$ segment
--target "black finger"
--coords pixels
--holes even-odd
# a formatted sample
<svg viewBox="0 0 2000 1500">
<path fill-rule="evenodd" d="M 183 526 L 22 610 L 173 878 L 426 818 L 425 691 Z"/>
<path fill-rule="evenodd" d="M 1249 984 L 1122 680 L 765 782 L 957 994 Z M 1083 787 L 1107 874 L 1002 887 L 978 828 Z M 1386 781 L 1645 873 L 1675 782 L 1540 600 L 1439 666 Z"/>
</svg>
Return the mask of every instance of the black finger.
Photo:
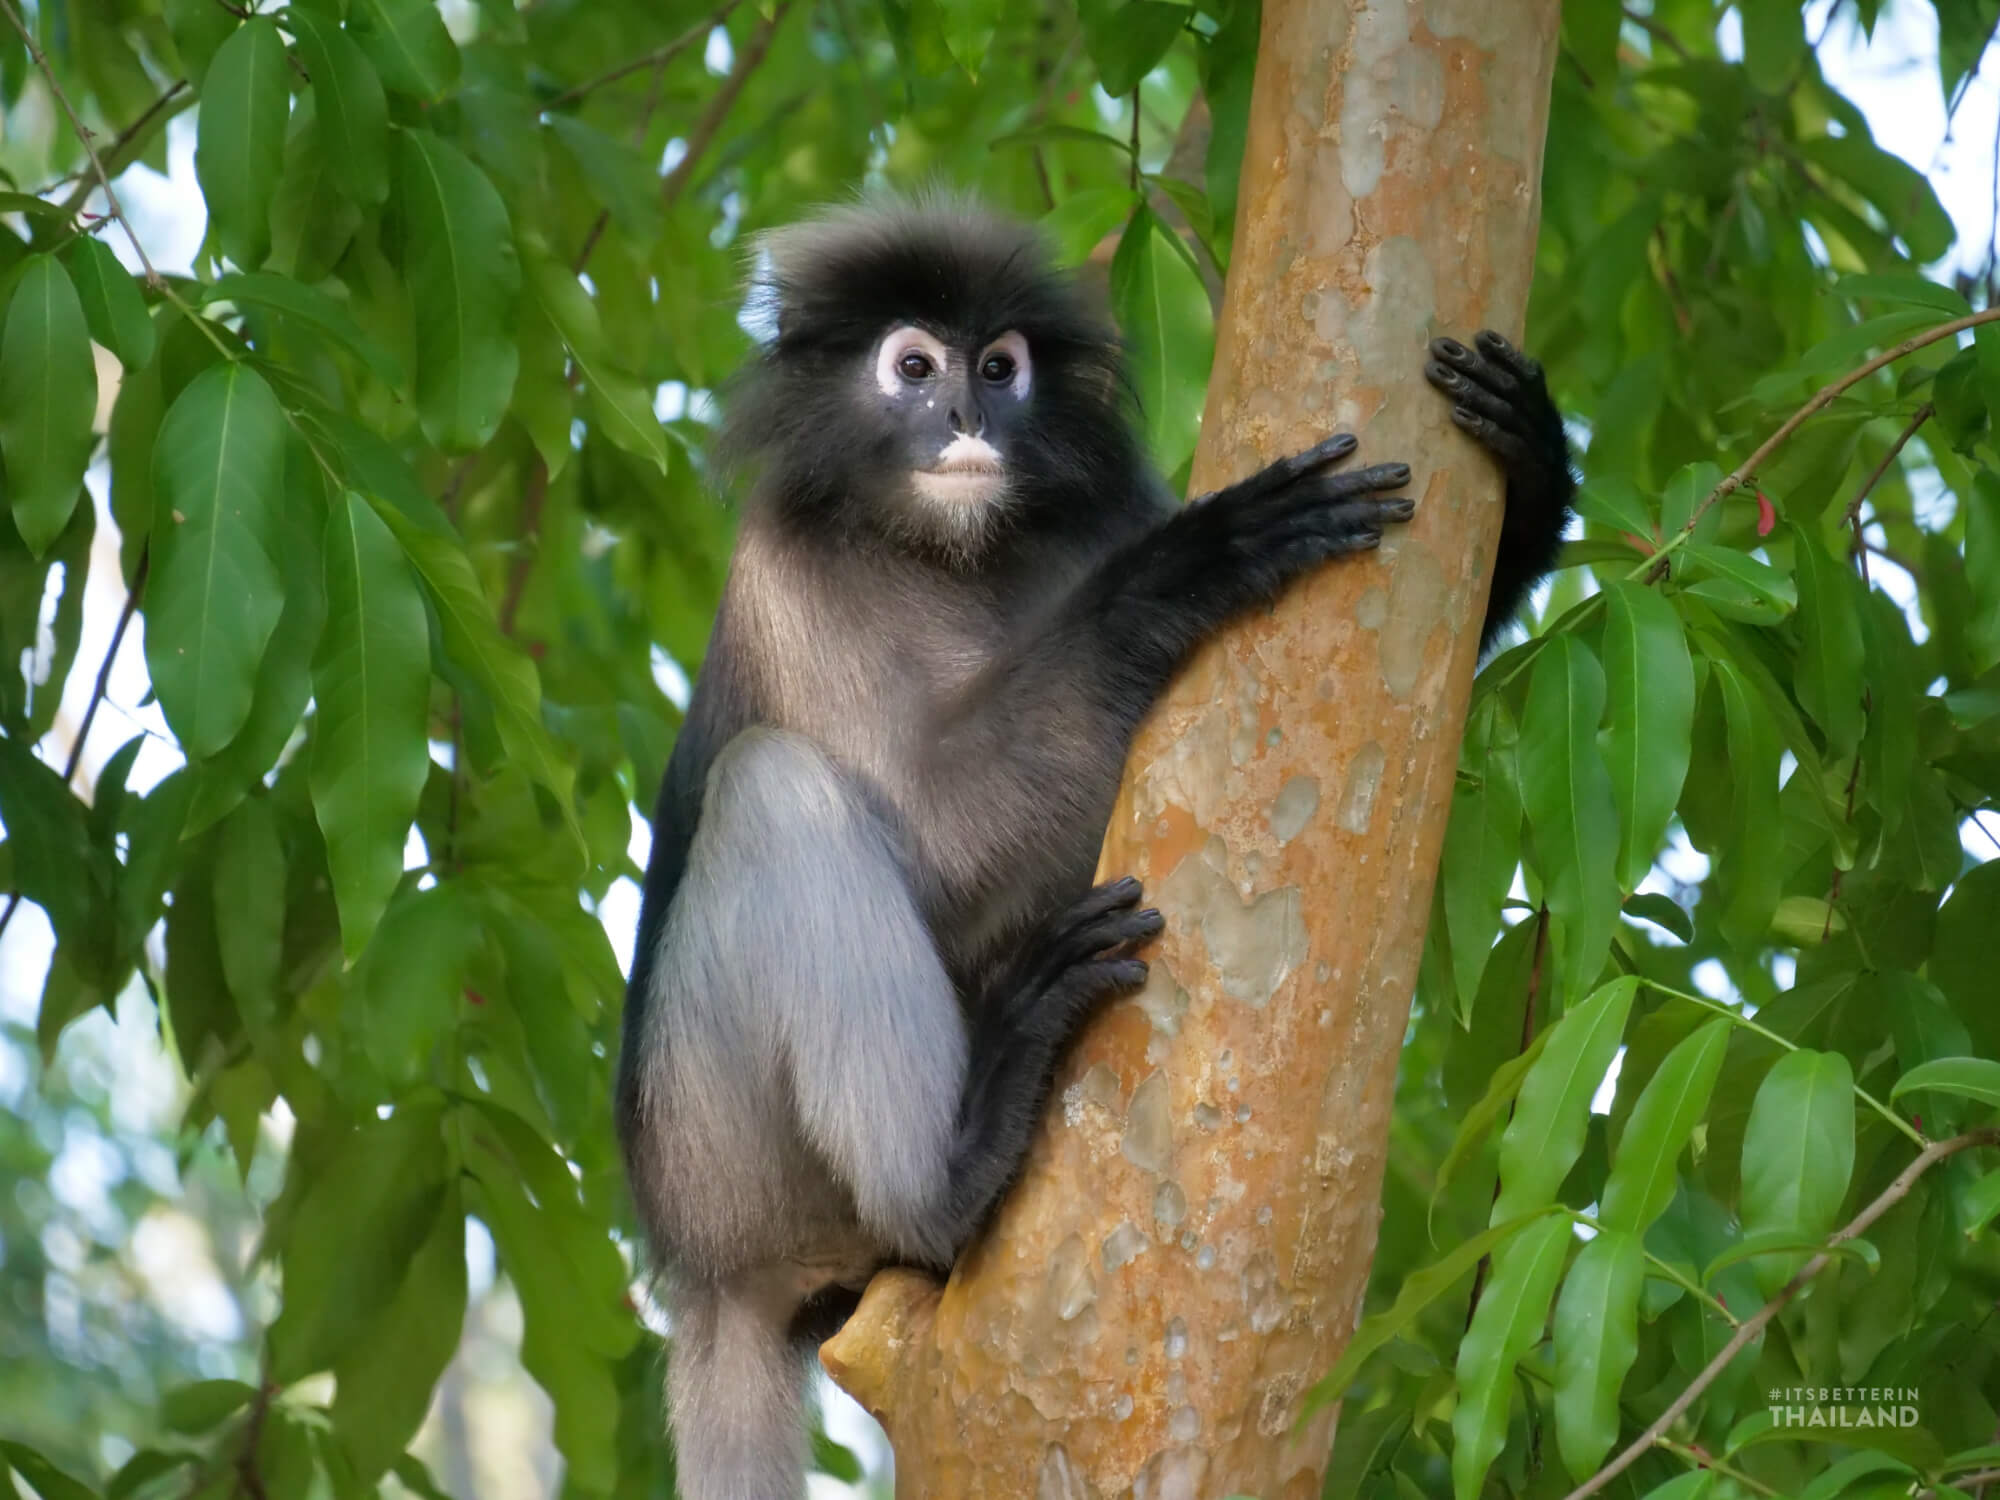
<svg viewBox="0 0 2000 1500">
<path fill-rule="evenodd" d="M 1492 452 L 1509 470 L 1530 463 L 1529 448 L 1519 435 L 1497 425 L 1488 418 L 1466 406 L 1456 406 L 1451 413 L 1454 423 Z"/>
<path fill-rule="evenodd" d="M 1473 351 L 1452 338 L 1441 336 L 1430 341 L 1429 350 L 1433 358 L 1445 364 L 1463 369 L 1470 369 L 1477 361 L 1477 357 Z"/>
<path fill-rule="evenodd" d="M 1518 403 L 1452 370 L 1434 364 L 1426 367 L 1426 376 L 1435 387 L 1458 403 L 1471 409 L 1500 426 L 1518 432 L 1523 425 Z"/>
<path fill-rule="evenodd" d="M 1538 362 L 1522 353 L 1505 338 L 1493 330 L 1482 330 L 1475 335 L 1475 344 L 1481 354 L 1523 383 L 1531 386 L 1541 383 L 1544 377 L 1542 369 Z"/>
</svg>

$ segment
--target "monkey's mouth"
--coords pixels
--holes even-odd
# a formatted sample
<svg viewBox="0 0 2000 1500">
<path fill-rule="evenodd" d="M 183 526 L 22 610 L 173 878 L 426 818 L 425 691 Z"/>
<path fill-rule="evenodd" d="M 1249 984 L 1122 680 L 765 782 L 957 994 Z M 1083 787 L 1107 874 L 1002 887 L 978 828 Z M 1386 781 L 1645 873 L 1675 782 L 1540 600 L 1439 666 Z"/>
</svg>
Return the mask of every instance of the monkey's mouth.
<svg viewBox="0 0 2000 1500">
<path fill-rule="evenodd" d="M 997 458 L 964 456 L 945 459 L 931 468 L 912 471 L 912 482 L 918 494 L 928 500 L 959 504 L 975 504 L 996 497 L 1005 486 L 1005 470 Z"/>
</svg>

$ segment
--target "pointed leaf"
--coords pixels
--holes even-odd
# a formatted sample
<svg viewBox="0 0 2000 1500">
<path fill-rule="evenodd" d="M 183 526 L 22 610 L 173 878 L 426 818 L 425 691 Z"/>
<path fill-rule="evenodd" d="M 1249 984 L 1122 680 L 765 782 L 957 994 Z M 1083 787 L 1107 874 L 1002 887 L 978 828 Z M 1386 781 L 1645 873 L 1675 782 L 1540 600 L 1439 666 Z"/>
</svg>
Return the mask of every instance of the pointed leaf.
<svg viewBox="0 0 2000 1500">
<path fill-rule="evenodd" d="M 84 313 L 68 274 L 52 256 L 32 256 L 18 274 L 0 335 L 0 466 L 16 529 L 38 557 L 62 534 L 75 507 L 94 442 L 92 427 L 98 386 Z"/>
<path fill-rule="evenodd" d="M 430 0 L 353 0 L 347 29 L 375 66 L 389 89 L 428 101 L 438 98 L 458 81 L 460 57 L 436 5 Z"/>
<path fill-rule="evenodd" d="M 446 450 L 481 448 L 491 437 L 504 415 L 518 368 L 518 352 L 511 335 L 520 284 L 520 269 L 505 206 L 487 178 L 453 146 L 422 130 L 401 131 L 396 148 L 398 202 L 401 210 L 402 264 L 416 316 L 416 403 L 428 436 Z"/>
<path fill-rule="evenodd" d="M 609 368 L 597 307 L 571 271 L 544 259 L 531 265 L 531 280 L 537 299 L 561 336 L 587 388 L 599 430 L 617 446 L 652 463 L 664 474 L 670 463 L 668 439 L 653 410 L 651 398 L 635 379 Z"/>
<path fill-rule="evenodd" d="M 1617 1146 L 1601 1202 L 1600 1219 L 1608 1226 L 1642 1232 L 1655 1220 L 1673 1198 L 1679 1156 L 1706 1110 L 1728 1043 L 1732 1022 L 1720 1017 L 1684 1039 L 1670 1051 L 1642 1091 Z"/>
<path fill-rule="evenodd" d="M 1551 1027 L 1540 1057 L 1523 1082 L 1512 1119 L 1502 1137 L 1500 1149 L 1500 1189 L 1489 1220 L 1496 1223 L 1550 1203 L 1583 1147 L 1594 1097 L 1616 1055 L 1639 981 L 1629 976 L 1608 983 Z"/>
<path fill-rule="evenodd" d="M 1952 1057 L 1927 1062 L 1903 1074 L 1890 1091 L 1892 1100 L 1915 1090 L 1934 1090 L 1971 1099 L 1987 1105 L 2000 1106 L 2000 1061 L 1970 1057 Z"/>
<path fill-rule="evenodd" d="M 327 149 L 327 164 L 345 191 L 361 205 L 381 204 L 388 192 L 388 118 L 386 97 L 374 66 L 353 39 L 331 19 L 296 5 L 285 12 L 283 24 L 294 33 L 303 64 L 312 83 L 317 121 Z"/>
<path fill-rule="evenodd" d="M 1453 1489 L 1457 1500 L 1472 1500 L 1480 1494 L 1486 1472 L 1505 1444 L 1514 1368 L 1540 1338 L 1573 1235 L 1567 1218 L 1552 1216 L 1530 1226 L 1495 1253 L 1492 1273 L 1460 1345 L 1456 1369 L 1460 1398 L 1452 1419 L 1454 1445 L 1452 1460 Z"/>
<path fill-rule="evenodd" d="M 396 540 L 364 499 L 350 492 L 329 511 L 326 540 L 327 626 L 312 675 L 318 709 L 310 770 L 311 795 L 326 842 L 345 953 L 350 961 L 363 950 L 402 874 L 404 845 L 428 771 L 429 630 L 422 598 Z"/>
<path fill-rule="evenodd" d="M 260 376 L 243 364 L 213 365 L 193 380 L 174 402 L 162 423 L 153 451 L 154 514 L 150 574 L 146 598 L 145 656 L 162 709 L 190 758 L 204 757 L 226 745 L 243 725 L 251 709 L 260 660 L 283 607 L 282 574 L 271 556 L 283 481 L 285 420 L 277 400 Z"/>
<path fill-rule="evenodd" d="M 1578 640 L 1566 634 L 1549 638 L 1534 665 L 1524 717 L 1519 755 L 1523 800 L 1550 911 L 1560 924 L 1556 934 L 1564 992 L 1570 995 L 1587 994 L 1603 965 L 1617 921 L 1619 891 L 1615 876 L 1619 824 L 1610 779 L 1598 747 L 1597 731 L 1605 700 L 1604 674 L 1595 656 Z"/>
<path fill-rule="evenodd" d="M 388 386 L 400 389 L 405 375 L 394 356 L 366 335 L 340 300 L 299 280 L 272 272 L 230 273 L 219 278 L 204 294 L 203 305 L 221 302 L 262 306 L 307 326 L 344 347 L 366 365 Z"/>
<path fill-rule="evenodd" d="M 1802 646 L 1796 687 L 1800 703 L 1826 733 L 1829 748 L 1839 755 L 1852 755 L 1860 743 L 1863 727 L 1863 649 L 1859 581 L 1848 569 L 1831 559 L 1810 535 L 1800 535 L 1795 551 L 1800 602 L 1798 622 Z"/>
<path fill-rule="evenodd" d="M 239 27 L 217 50 L 203 83 L 195 157 L 196 172 L 213 227 L 225 254 L 240 267 L 254 270 L 270 252 L 270 204 L 282 165 L 289 105 L 289 72 L 284 41 L 274 21 L 256 16 Z"/>
<path fill-rule="evenodd" d="M 1621 581 L 1608 589 L 1603 659 L 1609 704 L 1605 751 L 1620 828 L 1619 884 L 1628 891 L 1644 880 L 1663 841 L 1690 761 L 1695 702 L 1692 662 L 1677 612 L 1656 590 Z"/>
<path fill-rule="evenodd" d="M 1571 1266 L 1556 1306 L 1553 1328 L 1556 1361 L 1555 1404 L 1558 1445 L 1569 1474 L 1581 1481 L 1595 1471 L 1616 1440 L 1619 1430 L 1618 1397 L 1623 1380 L 1638 1353 L 1638 1301 L 1644 1278 L 1644 1248 L 1639 1237 L 1627 1231 L 1606 1230 L 1587 1243 Z"/>
<path fill-rule="evenodd" d="M 1186 251 L 1151 210 L 1141 207 L 1128 224 L 1112 263 L 1111 284 L 1114 310 L 1127 344 L 1132 378 L 1152 455 L 1162 472 L 1173 474 L 1188 460 L 1197 439 L 1214 338 L 1213 315 L 1206 290 Z"/>
<path fill-rule="evenodd" d="M 128 373 L 145 366 L 152 357 L 156 344 L 155 330 L 139 286 L 108 246 L 94 236 L 80 236 L 69 252 L 68 267 L 93 340 L 110 350 Z"/>
</svg>

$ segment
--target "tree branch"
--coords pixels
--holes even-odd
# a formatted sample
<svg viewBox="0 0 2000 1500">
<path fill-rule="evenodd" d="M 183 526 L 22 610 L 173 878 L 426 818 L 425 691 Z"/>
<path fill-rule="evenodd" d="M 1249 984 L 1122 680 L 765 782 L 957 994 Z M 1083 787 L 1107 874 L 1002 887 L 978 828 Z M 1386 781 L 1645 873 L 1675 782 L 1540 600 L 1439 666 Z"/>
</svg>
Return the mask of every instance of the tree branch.
<svg viewBox="0 0 2000 1500">
<path fill-rule="evenodd" d="M 1847 509 L 1842 523 L 1851 529 L 1853 537 L 1849 558 L 1857 563 L 1864 581 L 1868 579 L 1866 557 L 1867 551 L 1862 532 L 1861 517 L 1862 506 L 1875 486 L 1883 477 L 1921 426 L 1934 413 L 1934 404 L 1927 401 L 1920 406 L 1879 463 L 1866 478 Z"/>
<path fill-rule="evenodd" d="M 555 110 L 576 102 L 603 87 L 649 68 L 657 69 L 697 42 L 703 40 L 718 26 L 724 23 L 743 0 L 727 0 L 715 12 L 666 44 L 616 67 L 557 96 L 544 108 Z"/>
<path fill-rule="evenodd" d="M 1735 1334 L 1683 1392 L 1642 1435 L 1590 1479 L 1570 1492 L 1565 1500 L 1581 1500 L 1598 1493 L 1656 1443 L 1718 1377 L 1735 1356 L 1772 1322 L 1793 1297 L 1832 1260 L 1831 1249 L 1859 1236 L 1909 1192 L 1915 1184 L 1934 1164 L 1970 1148 L 2000 1144 L 2000 1127 L 1988 1127 L 1928 1145 L 1881 1194 L 1827 1241 L 1828 1248 L 1815 1254 L 1758 1313 L 1742 1322 Z"/>
<path fill-rule="evenodd" d="M 669 206 L 675 203 L 688 184 L 694 166 L 711 144 L 745 85 L 766 56 L 777 29 L 790 9 L 790 0 L 783 0 L 769 19 L 762 22 L 737 56 L 731 71 L 688 136 L 686 152 L 663 179 L 662 200 Z"/>
<path fill-rule="evenodd" d="M 92 134 L 83 123 L 64 92 L 45 56 L 11 0 L 0 0 L 0 10 L 20 36 L 32 60 L 70 124 L 89 161 L 95 175 L 106 196 L 109 215 L 119 222 L 129 243 L 143 266 L 148 284 L 158 289 L 165 285 L 150 261 L 120 204 L 115 191 L 92 142 Z"/>
<path fill-rule="evenodd" d="M 1735 470 L 1724 478 L 1694 509 L 1687 522 L 1631 575 L 1635 579 L 1643 575 L 1650 581 L 1665 576 L 1664 559 L 1691 537 L 1703 517 L 1714 505 L 1742 487 L 1759 467 L 1810 418 L 1823 410 L 1847 390 L 1888 365 L 1917 350 L 1968 329 L 2000 319 L 2000 307 L 1993 307 L 1963 316 L 1919 333 L 1874 357 L 1822 389 L 1792 415 Z"/>
</svg>

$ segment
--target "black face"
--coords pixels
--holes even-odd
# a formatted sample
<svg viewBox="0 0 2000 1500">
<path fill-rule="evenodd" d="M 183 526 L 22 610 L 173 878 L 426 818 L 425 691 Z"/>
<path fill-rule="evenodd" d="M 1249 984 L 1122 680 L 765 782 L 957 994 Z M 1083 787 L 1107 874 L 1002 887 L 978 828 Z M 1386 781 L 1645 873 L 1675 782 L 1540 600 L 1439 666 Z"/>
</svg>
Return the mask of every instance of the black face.
<svg viewBox="0 0 2000 1500">
<path fill-rule="evenodd" d="M 912 324 L 893 327 L 872 349 L 863 378 L 868 383 L 864 396 L 889 436 L 894 463 L 907 477 L 907 523 L 957 550 L 977 544 L 1005 509 L 1019 468 L 1016 448 L 1024 436 L 1033 381 L 1030 350 L 1024 336 L 1011 330 L 981 343 L 944 339 Z"/>
</svg>

